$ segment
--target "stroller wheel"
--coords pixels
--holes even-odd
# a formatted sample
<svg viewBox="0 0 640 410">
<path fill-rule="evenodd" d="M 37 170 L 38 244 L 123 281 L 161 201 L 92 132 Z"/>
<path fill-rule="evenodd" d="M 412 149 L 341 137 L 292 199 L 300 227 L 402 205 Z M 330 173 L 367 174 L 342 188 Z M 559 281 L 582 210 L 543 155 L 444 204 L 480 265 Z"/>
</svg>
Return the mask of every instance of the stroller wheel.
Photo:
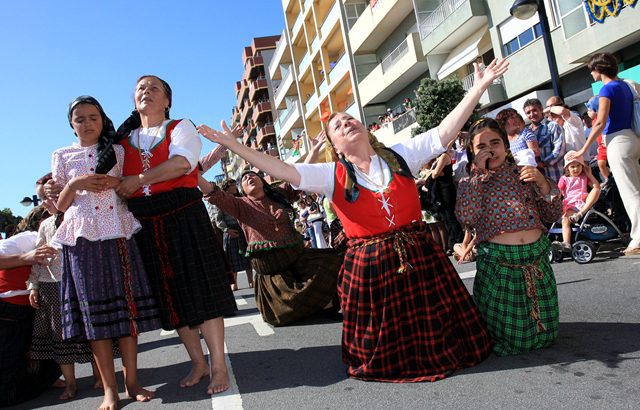
<svg viewBox="0 0 640 410">
<path fill-rule="evenodd" d="M 573 244 L 571 252 L 572 257 L 574 261 L 580 264 L 584 264 L 588 263 L 593 260 L 596 252 L 596 246 L 593 242 L 587 241 L 578 241 Z"/>
<path fill-rule="evenodd" d="M 548 255 L 548 259 L 550 263 L 559 263 L 563 261 L 564 257 L 564 255 L 562 251 L 554 250 L 555 249 L 550 249 Z"/>
</svg>

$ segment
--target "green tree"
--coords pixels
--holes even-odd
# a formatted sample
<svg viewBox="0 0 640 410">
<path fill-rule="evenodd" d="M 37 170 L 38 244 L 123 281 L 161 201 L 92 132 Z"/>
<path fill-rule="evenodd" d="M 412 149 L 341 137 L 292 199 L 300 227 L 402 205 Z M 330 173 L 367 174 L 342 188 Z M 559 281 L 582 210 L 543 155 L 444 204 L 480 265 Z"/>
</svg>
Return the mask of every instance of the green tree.
<svg viewBox="0 0 640 410">
<path fill-rule="evenodd" d="M 10 208 L 5 208 L 0 211 L 0 232 L 5 232 L 7 225 L 12 225 L 16 226 L 23 218 L 20 216 L 14 216 Z"/>
<path fill-rule="evenodd" d="M 413 136 L 438 126 L 442 121 L 455 107 L 463 98 L 466 93 L 460 80 L 456 78 L 438 81 L 431 78 L 424 78 L 416 91 L 415 105 L 416 115 L 418 126 L 412 132 Z M 468 121 L 474 121 L 475 114 Z"/>
</svg>

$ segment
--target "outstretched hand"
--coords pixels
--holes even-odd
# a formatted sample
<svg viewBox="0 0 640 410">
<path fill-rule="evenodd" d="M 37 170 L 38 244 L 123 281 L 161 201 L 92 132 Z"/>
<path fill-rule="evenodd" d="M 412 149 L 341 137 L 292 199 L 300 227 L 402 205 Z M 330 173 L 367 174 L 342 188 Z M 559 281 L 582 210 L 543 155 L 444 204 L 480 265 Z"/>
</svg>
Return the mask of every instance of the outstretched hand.
<svg viewBox="0 0 640 410">
<path fill-rule="evenodd" d="M 496 58 L 483 70 L 481 71 L 478 63 L 474 62 L 474 84 L 476 84 L 484 89 L 488 88 L 495 80 L 508 71 L 509 62 L 505 59 L 500 60 Z"/>
<path fill-rule="evenodd" d="M 321 148 L 324 144 L 326 140 L 326 134 L 325 130 L 321 130 L 319 134 L 317 135 L 315 139 L 312 139 L 312 149 L 315 151 L 320 151 Z"/>
<path fill-rule="evenodd" d="M 213 142 L 218 143 L 226 147 L 228 147 L 230 143 L 236 142 L 236 136 L 234 133 L 234 131 L 238 132 L 238 127 L 235 127 L 233 132 L 229 127 L 224 120 L 221 123 L 222 132 L 211 128 L 207 125 L 203 124 L 197 127 L 198 132 L 203 136 L 209 140 Z"/>
</svg>

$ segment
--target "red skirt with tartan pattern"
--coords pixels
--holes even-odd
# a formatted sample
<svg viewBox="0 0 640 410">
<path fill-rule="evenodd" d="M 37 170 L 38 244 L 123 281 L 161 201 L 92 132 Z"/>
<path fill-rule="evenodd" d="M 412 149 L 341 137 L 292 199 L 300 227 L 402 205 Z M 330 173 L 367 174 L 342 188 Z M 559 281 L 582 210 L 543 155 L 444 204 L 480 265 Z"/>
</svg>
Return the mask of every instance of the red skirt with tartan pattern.
<svg viewBox="0 0 640 410">
<path fill-rule="evenodd" d="M 492 345 L 485 323 L 465 286 L 446 255 L 427 232 L 425 223 L 420 222 L 403 227 L 398 230 L 375 237 L 351 239 L 339 277 L 339 291 L 344 317 L 342 352 L 343 361 L 348 365 L 348 375 L 357 379 L 388 382 L 413 382 L 436 381 L 451 375 L 455 370 L 475 366 L 490 354 Z M 401 266 L 406 266 L 407 270 L 400 274 Z"/>
</svg>

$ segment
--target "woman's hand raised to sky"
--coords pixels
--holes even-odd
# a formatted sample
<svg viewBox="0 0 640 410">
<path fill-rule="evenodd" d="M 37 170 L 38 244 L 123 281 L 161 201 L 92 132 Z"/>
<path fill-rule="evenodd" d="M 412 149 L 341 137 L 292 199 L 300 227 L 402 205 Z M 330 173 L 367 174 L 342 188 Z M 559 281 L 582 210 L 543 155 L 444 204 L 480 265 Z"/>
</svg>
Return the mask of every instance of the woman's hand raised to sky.
<svg viewBox="0 0 640 410">
<path fill-rule="evenodd" d="M 222 132 L 214 129 L 204 124 L 197 127 L 198 132 L 203 136 L 209 140 L 227 147 L 237 141 L 238 135 L 235 133 L 242 130 L 239 126 L 235 127 L 233 131 L 229 128 L 224 120 L 221 123 Z"/>
<path fill-rule="evenodd" d="M 496 79 L 503 75 L 508 70 L 509 62 L 505 59 L 500 60 L 496 58 L 483 70 L 481 71 L 478 63 L 474 63 L 474 85 L 487 89 L 494 81 Z"/>
</svg>

